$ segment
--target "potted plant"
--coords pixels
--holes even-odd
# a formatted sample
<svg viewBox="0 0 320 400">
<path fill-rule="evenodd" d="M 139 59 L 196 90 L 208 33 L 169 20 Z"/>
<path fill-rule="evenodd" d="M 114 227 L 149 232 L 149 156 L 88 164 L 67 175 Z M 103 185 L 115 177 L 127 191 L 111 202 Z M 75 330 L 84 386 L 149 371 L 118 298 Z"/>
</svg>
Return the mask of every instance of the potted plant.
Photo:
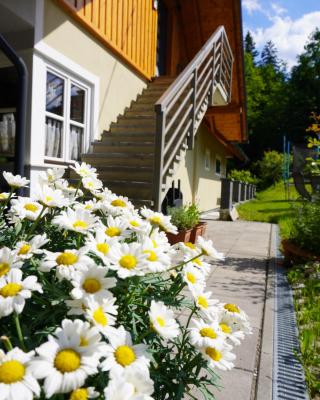
<svg viewBox="0 0 320 400">
<path fill-rule="evenodd" d="M 178 234 L 166 233 L 170 244 L 174 244 L 180 242 L 190 242 L 192 230 L 197 224 L 198 220 L 193 212 L 190 212 L 190 207 L 186 206 L 181 206 L 183 207 L 178 207 L 168 208 L 168 213 L 171 217 L 171 222 L 176 226 L 178 230 Z"/>
<path fill-rule="evenodd" d="M 195 225 L 192 230 L 190 238 L 190 242 L 195 243 L 196 241 L 198 236 L 203 236 L 205 233 L 207 225 L 207 222 L 203 221 L 200 221 L 200 211 L 197 205 L 195 204 L 191 204 L 188 209 L 189 214 L 191 215 L 195 223 Z"/>
</svg>

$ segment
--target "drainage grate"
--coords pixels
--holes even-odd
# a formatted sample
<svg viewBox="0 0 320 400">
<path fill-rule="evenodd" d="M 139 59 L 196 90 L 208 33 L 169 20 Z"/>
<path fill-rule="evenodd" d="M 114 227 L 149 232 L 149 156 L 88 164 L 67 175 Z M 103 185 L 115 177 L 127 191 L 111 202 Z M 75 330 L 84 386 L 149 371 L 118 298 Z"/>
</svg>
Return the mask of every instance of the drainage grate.
<svg viewBox="0 0 320 400">
<path fill-rule="evenodd" d="M 309 400 L 306 387 L 303 368 L 296 358 L 295 354 L 299 353 L 298 331 L 296 323 L 293 301 L 292 292 L 287 280 L 284 270 L 280 266 L 276 270 L 276 280 L 275 309 L 274 332 L 273 391 L 273 400 Z M 277 242 L 277 249 L 279 248 Z M 280 254 L 278 258 L 282 257 Z"/>
</svg>

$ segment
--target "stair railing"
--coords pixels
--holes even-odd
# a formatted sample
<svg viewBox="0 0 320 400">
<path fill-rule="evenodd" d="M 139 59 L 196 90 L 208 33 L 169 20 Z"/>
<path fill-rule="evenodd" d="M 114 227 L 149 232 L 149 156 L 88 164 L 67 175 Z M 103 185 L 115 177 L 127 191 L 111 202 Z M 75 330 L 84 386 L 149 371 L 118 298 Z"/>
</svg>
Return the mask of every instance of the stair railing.
<svg viewBox="0 0 320 400">
<path fill-rule="evenodd" d="M 233 56 L 224 27 L 220 26 L 212 35 L 193 59 L 168 88 L 155 104 L 156 120 L 155 159 L 155 177 L 153 190 L 154 210 L 160 210 L 167 177 L 170 172 L 183 146 L 192 149 L 194 145 L 194 137 L 208 107 L 213 104 L 214 93 L 218 87 L 227 104 L 231 100 L 231 92 Z"/>
</svg>

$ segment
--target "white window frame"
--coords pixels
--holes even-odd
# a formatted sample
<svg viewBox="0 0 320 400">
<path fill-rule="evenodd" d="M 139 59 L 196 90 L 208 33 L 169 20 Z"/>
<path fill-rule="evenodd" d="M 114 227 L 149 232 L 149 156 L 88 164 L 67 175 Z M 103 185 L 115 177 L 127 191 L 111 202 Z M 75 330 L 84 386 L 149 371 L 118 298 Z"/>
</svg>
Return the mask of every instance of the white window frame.
<svg viewBox="0 0 320 400">
<path fill-rule="evenodd" d="M 218 155 L 216 155 L 215 159 L 215 163 L 214 167 L 215 169 L 214 171 L 216 176 L 221 177 L 222 175 L 222 158 Z M 219 161 L 220 165 L 220 172 L 217 172 L 217 161 Z"/>
<path fill-rule="evenodd" d="M 47 82 L 47 73 L 49 72 L 64 80 L 63 103 L 63 116 L 62 116 L 49 112 L 45 109 L 44 126 L 45 127 L 46 117 L 56 120 L 61 121 L 63 125 L 61 157 L 53 157 L 47 156 L 44 152 L 44 158 L 45 162 L 72 163 L 79 160 L 73 160 L 68 157 L 69 153 L 70 135 L 70 126 L 73 125 L 83 129 L 83 133 L 81 153 L 85 152 L 87 149 L 88 138 L 90 133 L 90 109 L 89 105 L 91 104 L 91 88 L 84 83 L 51 65 L 47 65 L 46 72 L 46 84 Z M 70 114 L 71 102 L 71 88 L 72 84 L 85 91 L 84 118 L 84 122 L 81 123 L 71 120 Z M 45 135 L 45 128 L 44 132 Z"/>
<path fill-rule="evenodd" d="M 207 171 L 210 171 L 211 169 L 211 154 L 210 149 L 205 149 L 204 165 L 204 169 Z"/>
</svg>

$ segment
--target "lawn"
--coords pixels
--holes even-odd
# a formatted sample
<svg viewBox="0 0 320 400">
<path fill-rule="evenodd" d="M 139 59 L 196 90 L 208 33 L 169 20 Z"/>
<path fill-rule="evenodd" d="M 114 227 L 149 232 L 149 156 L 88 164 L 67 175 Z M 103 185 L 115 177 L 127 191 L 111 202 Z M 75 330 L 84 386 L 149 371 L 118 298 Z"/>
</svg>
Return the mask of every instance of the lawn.
<svg viewBox="0 0 320 400">
<path fill-rule="evenodd" d="M 298 197 L 298 194 L 293 186 L 290 187 L 290 200 L 287 200 L 285 195 L 284 184 L 281 182 L 257 194 L 256 199 L 250 201 L 243 204 L 239 205 L 237 209 L 241 219 L 252 221 L 275 223 L 279 224 L 282 237 L 287 237 L 290 229 L 290 219 L 294 213 L 293 205 Z"/>
</svg>

